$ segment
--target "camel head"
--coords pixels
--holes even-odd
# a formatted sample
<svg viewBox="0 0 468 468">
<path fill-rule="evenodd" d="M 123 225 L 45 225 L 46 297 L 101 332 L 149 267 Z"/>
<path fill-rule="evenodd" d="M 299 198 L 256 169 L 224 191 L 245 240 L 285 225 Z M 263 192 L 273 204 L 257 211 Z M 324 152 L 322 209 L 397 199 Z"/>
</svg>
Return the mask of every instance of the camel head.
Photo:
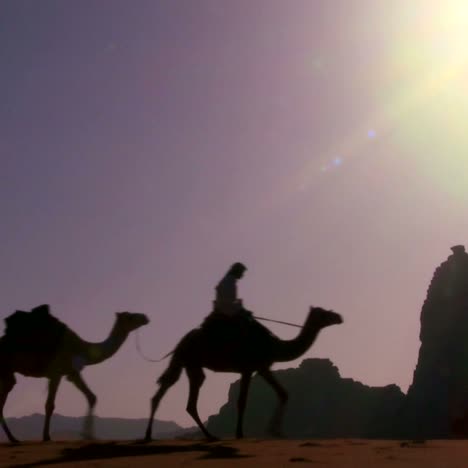
<svg viewBox="0 0 468 468">
<path fill-rule="evenodd" d="M 333 311 L 324 309 L 320 307 L 311 306 L 309 312 L 309 321 L 320 328 L 324 328 L 329 326 L 344 323 L 341 315 Z"/>
<path fill-rule="evenodd" d="M 141 327 L 141 326 L 148 325 L 149 321 L 148 317 L 144 314 L 140 313 L 124 312 L 117 312 L 116 314 L 117 326 L 122 330 L 128 333 Z"/>
</svg>

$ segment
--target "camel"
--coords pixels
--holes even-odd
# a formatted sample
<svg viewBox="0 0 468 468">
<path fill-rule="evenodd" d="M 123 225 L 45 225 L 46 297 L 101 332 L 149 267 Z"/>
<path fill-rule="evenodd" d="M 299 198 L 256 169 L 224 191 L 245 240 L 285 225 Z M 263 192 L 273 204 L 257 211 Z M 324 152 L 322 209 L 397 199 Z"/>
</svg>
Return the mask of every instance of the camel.
<svg viewBox="0 0 468 468">
<path fill-rule="evenodd" d="M 200 389 L 205 378 L 203 368 L 218 372 L 231 372 L 241 374 L 236 433 L 237 438 L 243 438 L 243 420 L 249 386 L 252 375 L 255 371 L 272 387 L 279 397 L 279 402 L 269 426 L 270 435 L 281 436 L 280 430 L 288 394 L 276 379 L 270 369 L 273 363 L 291 361 L 303 355 L 311 346 L 322 328 L 344 322 L 339 314 L 319 307 L 310 307 L 308 316 L 298 336 L 291 340 L 282 340 L 275 336 L 265 327 L 253 319 L 249 325 L 226 322 L 224 335 L 221 328 L 207 325 L 192 330 L 182 338 L 173 351 L 170 363 L 158 380 L 159 387 L 151 400 L 151 409 L 144 440 L 149 442 L 152 438 L 152 426 L 155 413 L 161 400 L 169 388 L 176 383 L 184 368 L 189 380 L 189 395 L 186 409 L 206 437 L 211 440 L 218 440 L 205 427 L 198 414 L 197 403 Z"/>
<path fill-rule="evenodd" d="M 124 342 L 131 331 L 149 323 L 149 319 L 143 313 L 117 312 L 115 322 L 107 339 L 99 343 L 86 342 L 65 325 L 50 315 L 51 323 L 59 323 L 59 329 L 60 337 L 57 341 L 57 347 L 52 351 L 48 349 L 47 336 L 39 345 L 31 346 L 28 342 L 42 338 L 31 335 L 24 339 L 9 338 L 8 332 L 0 338 L 0 423 L 8 438 L 11 443 L 19 443 L 9 429 L 3 416 L 3 411 L 7 397 L 17 381 L 13 373 L 19 373 L 25 376 L 48 379 L 48 394 L 45 406 L 45 418 L 43 430 L 43 441 L 50 441 L 50 421 L 55 405 L 55 399 L 60 382 L 64 376 L 75 385 L 77 389 L 83 393 L 88 403 L 88 408 L 83 433 L 84 438 L 93 438 L 93 412 L 97 399 L 81 376 L 81 372 L 84 367 L 97 364 L 106 360 L 115 354 Z M 48 315 L 48 306 L 44 305 L 45 311 Z M 44 335 L 48 333 L 47 325 L 45 329 Z M 18 312 L 29 315 L 33 313 Z"/>
</svg>

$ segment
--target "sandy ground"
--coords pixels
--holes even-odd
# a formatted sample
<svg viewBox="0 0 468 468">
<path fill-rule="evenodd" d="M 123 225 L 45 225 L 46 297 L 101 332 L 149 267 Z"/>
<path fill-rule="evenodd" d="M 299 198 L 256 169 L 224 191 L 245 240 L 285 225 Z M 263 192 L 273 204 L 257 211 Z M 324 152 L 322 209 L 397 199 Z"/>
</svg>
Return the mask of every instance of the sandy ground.
<svg viewBox="0 0 468 468">
<path fill-rule="evenodd" d="M 185 466 L 204 467 L 296 467 L 308 466 L 341 467 L 414 467 L 437 468 L 468 467 L 468 440 L 432 441 L 332 440 L 264 440 L 248 439 L 243 441 L 225 440 L 217 442 L 189 441 L 157 441 L 146 444 L 133 442 L 74 442 L 65 441 L 45 443 L 27 442 L 17 445 L 0 444 L 0 467 L 35 467 L 46 466 L 87 467 L 177 467 Z"/>
</svg>

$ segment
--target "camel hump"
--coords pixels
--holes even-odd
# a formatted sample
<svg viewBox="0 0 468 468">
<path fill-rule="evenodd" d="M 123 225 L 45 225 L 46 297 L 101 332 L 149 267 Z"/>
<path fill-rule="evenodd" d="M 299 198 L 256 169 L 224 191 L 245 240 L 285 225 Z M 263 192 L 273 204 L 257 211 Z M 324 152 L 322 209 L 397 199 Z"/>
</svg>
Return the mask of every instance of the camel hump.
<svg viewBox="0 0 468 468">
<path fill-rule="evenodd" d="M 39 317 L 45 319 L 54 318 L 50 313 L 50 308 L 48 304 L 43 304 L 41 305 L 36 307 L 32 309 L 31 310 L 31 314 L 35 316 L 35 317 Z"/>
<path fill-rule="evenodd" d="M 258 322 L 250 311 L 245 310 L 245 312 L 232 317 L 228 317 L 221 314 L 212 314 L 206 317 L 200 328 L 203 333 L 203 338 L 211 341 L 215 344 L 223 345 L 227 343 L 236 343 L 241 346 L 246 346 L 247 342 L 254 343 L 260 347 L 268 345 L 275 336 L 270 330 Z"/>
<path fill-rule="evenodd" d="M 4 319 L 6 325 L 5 334 L 8 335 L 16 334 L 18 332 L 23 328 L 23 324 L 28 324 L 29 313 L 25 311 L 17 310 L 14 313 Z"/>
<path fill-rule="evenodd" d="M 34 308 L 29 312 L 18 310 L 9 316 L 5 318 L 5 338 L 11 342 L 18 344 L 28 344 L 28 347 L 53 348 L 58 345 L 61 339 L 68 328 L 65 324 L 51 314 L 48 305 L 41 305 Z"/>
</svg>

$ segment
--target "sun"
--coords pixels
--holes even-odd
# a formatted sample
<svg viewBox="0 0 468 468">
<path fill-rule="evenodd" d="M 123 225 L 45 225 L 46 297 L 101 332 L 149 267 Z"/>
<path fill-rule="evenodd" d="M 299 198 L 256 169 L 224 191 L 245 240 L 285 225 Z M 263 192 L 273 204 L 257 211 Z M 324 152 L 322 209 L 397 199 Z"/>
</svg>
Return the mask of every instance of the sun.
<svg viewBox="0 0 468 468">
<path fill-rule="evenodd" d="M 453 78 L 462 70 L 466 68 L 468 61 L 468 1 L 464 0 L 427 0 L 408 3 L 408 9 L 402 14 L 398 37 L 396 41 L 394 50 L 400 60 L 414 75 L 421 74 L 426 75 L 433 81 L 441 81 Z"/>
<path fill-rule="evenodd" d="M 422 36 L 420 39 L 427 40 L 428 52 L 432 54 L 433 62 L 442 66 L 459 66 L 467 62 L 468 54 L 468 3 L 464 0 L 451 0 L 443 2 L 436 2 L 435 6 L 428 10 L 426 15 L 422 14 L 420 23 Z"/>
<path fill-rule="evenodd" d="M 401 13 L 400 28 L 391 46 L 392 63 L 396 72 L 392 76 L 392 83 L 395 83 L 391 96 L 387 98 L 387 113 L 400 129 L 402 144 L 414 158 L 420 175 L 428 178 L 428 186 L 441 190 L 464 200 L 468 200 L 468 133 L 465 126 L 468 121 L 468 0 L 425 0 L 408 3 L 408 9 Z"/>
</svg>

